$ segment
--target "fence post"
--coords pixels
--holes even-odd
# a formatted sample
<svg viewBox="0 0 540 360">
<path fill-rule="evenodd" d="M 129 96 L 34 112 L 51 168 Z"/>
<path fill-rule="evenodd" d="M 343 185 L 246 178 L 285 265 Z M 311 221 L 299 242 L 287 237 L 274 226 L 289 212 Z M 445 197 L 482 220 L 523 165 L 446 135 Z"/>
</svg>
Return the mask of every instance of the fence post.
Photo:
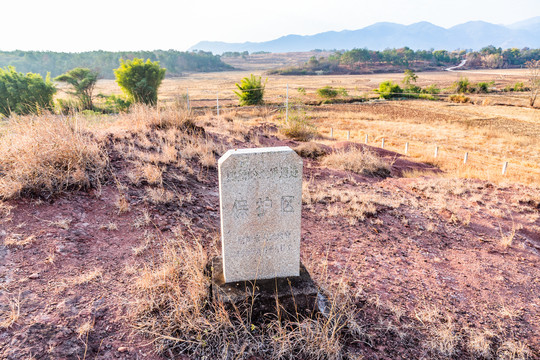
<svg viewBox="0 0 540 360">
<path fill-rule="evenodd" d="M 384 149 L 385 140 L 386 139 L 382 138 L 381 148 Z"/>
<path fill-rule="evenodd" d="M 289 85 L 287 82 L 286 89 L 286 121 L 288 124 L 288 115 L 289 99 Z"/>
<path fill-rule="evenodd" d="M 439 149 L 437 145 L 435 148 L 435 150 L 434 157 L 437 158 L 438 157 L 438 153 Z"/>
<path fill-rule="evenodd" d="M 409 144 L 410 143 L 406 142 L 405 147 L 405 155 L 408 155 Z"/>
<path fill-rule="evenodd" d="M 348 130 L 347 133 L 347 140 L 350 140 L 350 130 Z"/>
<path fill-rule="evenodd" d="M 468 152 L 466 152 L 464 158 L 464 164 L 466 164 L 468 160 Z"/>
<path fill-rule="evenodd" d="M 507 168 L 508 164 L 508 162 L 504 162 L 503 165 L 502 171 L 502 175 L 506 175 Z"/>
<path fill-rule="evenodd" d="M 365 144 L 368 144 L 368 134 L 366 134 L 365 137 Z"/>
<path fill-rule="evenodd" d="M 217 112 L 217 117 L 221 116 L 220 115 L 219 102 L 219 91 L 216 95 Z"/>
</svg>

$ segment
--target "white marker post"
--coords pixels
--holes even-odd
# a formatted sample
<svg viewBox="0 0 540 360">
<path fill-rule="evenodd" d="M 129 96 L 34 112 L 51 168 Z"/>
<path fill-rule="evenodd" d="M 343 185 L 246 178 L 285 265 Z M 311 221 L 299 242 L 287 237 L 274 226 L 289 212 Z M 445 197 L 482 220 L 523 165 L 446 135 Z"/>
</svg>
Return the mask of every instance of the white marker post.
<svg viewBox="0 0 540 360">
<path fill-rule="evenodd" d="M 347 140 L 350 140 L 350 131 L 351 130 L 347 131 Z"/>
<path fill-rule="evenodd" d="M 333 139 L 333 128 L 331 128 L 330 131 L 330 138 Z"/>
<path fill-rule="evenodd" d="M 506 175 L 507 170 L 508 162 L 504 162 L 503 165 L 502 171 L 502 175 Z"/>
<path fill-rule="evenodd" d="M 466 152 L 464 158 L 464 164 L 466 164 L 468 160 L 468 152 Z"/>
<path fill-rule="evenodd" d="M 382 138 L 381 148 L 384 149 L 385 141 L 385 140 L 386 139 Z"/>
<path fill-rule="evenodd" d="M 365 137 L 365 144 L 368 144 L 368 134 L 366 134 Z"/>
<path fill-rule="evenodd" d="M 439 149 L 437 145 L 435 148 L 435 150 L 434 157 L 437 158 L 438 156 Z"/>
<path fill-rule="evenodd" d="M 408 155 L 409 145 L 408 141 L 407 143 L 406 141 L 405 148 L 405 155 Z"/>
<path fill-rule="evenodd" d="M 289 98 L 289 85 L 287 82 L 286 89 L 286 121 L 288 124 L 288 114 Z"/>
</svg>

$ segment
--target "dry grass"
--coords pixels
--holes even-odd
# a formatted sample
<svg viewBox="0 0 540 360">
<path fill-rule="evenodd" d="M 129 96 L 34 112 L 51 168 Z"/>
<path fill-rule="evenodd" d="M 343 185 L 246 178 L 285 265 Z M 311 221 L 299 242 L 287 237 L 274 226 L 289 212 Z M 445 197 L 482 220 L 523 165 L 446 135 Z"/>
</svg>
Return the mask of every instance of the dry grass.
<svg viewBox="0 0 540 360">
<path fill-rule="evenodd" d="M 24 237 L 22 234 L 8 234 L 4 240 L 4 245 L 5 245 L 9 247 L 24 247 L 24 246 L 32 244 L 35 239 L 35 235 L 32 235 Z"/>
<path fill-rule="evenodd" d="M 357 185 L 357 188 L 345 188 L 339 187 L 339 184 L 321 183 L 315 184 L 310 181 L 303 183 L 302 200 L 306 207 L 312 211 L 332 217 L 342 217 L 348 219 L 349 224 L 353 226 L 369 217 L 374 217 L 381 209 L 393 209 L 399 207 L 400 202 L 382 194 Z M 322 208 L 315 205 L 324 204 Z"/>
<path fill-rule="evenodd" d="M 47 195 L 73 188 L 82 188 L 98 185 L 104 174 L 107 163 L 107 159 L 101 147 L 91 135 L 79 129 L 75 118 L 69 118 L 48 114 L 39 116 L 25 117 L 16 117 L 9 119 L 5 135 L 0 138 L 0 198 L 9 199 L 25 194 Z"/>
<path fill-rule="evenodd" d="M 75 285 L 80 285 L 87 284 L 93 281 L 101 281 L 103 277 L 103 271 L 97 268 L 89 272 L 85 273 L 84 273 L 73 279 L 72 282 Z"/>
<path fill-rule="evenodd" d="M 326 156 L 322 159 L 321 164 L 328 167 L 342 169 L 369 176 L 373 176 L 386 177 L 390 175 L 391 165 L 387 164 L 384 160 L 368 150 L 363 148 L 352 148 L 342 151 L 337 151 Z"/>
<path fill-rule="evenodd" d="M 207 303 L 209 280 L 205 273 L 205 269 L 208 259 L 206 252 L 198 241 L 180 237 L 174 241 L 169 240 L 165 246 L 162 257 L 155 266 L 145 268 L 140 275 L 134 290 L 139 294 L 133 316 L 139 330 L 155 339 L 158 351 L 173 354 L 182 354 L 197 358 L 248 358 L 253 355 L 277 359 L 302 358 L 317 359 L 343 359 L 346 355 L 343 346 L 343 334 L 347 326 L 352 329 L 360 329 L 352 324 L 355 313 L 350 302 L 342 298 L 330 305 L 327 317 L 320 316 L 292 321 L 268 319 L 263 322 L 249 322 L 249 317 L 240 310 L 227 310 L 222 303 Z"/>
<path fill-rule="evenodd" d="M 18 297 L 12 296 L 7 296 L 6 294 L 7 298 L 7 303 L 3 304 L 5 306 L 0 308 L 0 329 L 6 329 L 10 327 L 19 319 L 20 315 L 20 294 Z"/>
</svg>

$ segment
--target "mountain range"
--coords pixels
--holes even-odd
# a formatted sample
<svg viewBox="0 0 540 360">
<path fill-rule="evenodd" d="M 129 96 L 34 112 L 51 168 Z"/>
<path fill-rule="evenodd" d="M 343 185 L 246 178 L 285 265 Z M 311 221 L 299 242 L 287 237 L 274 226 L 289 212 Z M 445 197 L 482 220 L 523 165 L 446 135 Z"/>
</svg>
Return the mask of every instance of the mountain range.
<svg viewBox="0 0 540 360">
<path fill-rule="evenodd" d="M 488 45 L 505 48 L 540 48 L 540 16 L 508 25 L 499 25 L 481 21 L 472 21 L 451 27 L 447 29 L 428 22 L 420 22 L 408 25 L 386 22 L 381 22 L 356 30 L 332 31 L 324 32 L 313 35 L 287 35 L 270 41 L 258 42 L 231 43 L 216 41 L 202 41 L 193 46 L 188 50 L 202 50 L 220 54 L 224 52 L 262 51 L 273 52 L 285 52 L 308 51 L 316 49 L 334 50 L 332 49 L 347 50 L 354 48 L 367 48 L 371 50 L 383 50 L 387 48 L 400 48 L 406 46 L 414 50 L 425 49 L 444 49 L 448 50 L 463 49 L 477 50 Z"/>
</svg>

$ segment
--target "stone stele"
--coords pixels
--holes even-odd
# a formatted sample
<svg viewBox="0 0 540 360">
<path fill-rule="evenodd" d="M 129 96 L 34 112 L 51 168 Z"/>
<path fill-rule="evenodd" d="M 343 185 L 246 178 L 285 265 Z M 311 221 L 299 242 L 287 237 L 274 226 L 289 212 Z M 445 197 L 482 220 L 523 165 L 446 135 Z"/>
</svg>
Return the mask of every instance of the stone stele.
<svg viewBox="0 0 540 360">
<path fill-rule="evenodd" d="M 299 276 L 300 268 L 301 209 L 302 201 L 302 160 L 290 147 L 274 147 L 234 150 L 227 151 L 218 161 L 223 268 L 225 283 L 252 280 Z"/>
</svg>

